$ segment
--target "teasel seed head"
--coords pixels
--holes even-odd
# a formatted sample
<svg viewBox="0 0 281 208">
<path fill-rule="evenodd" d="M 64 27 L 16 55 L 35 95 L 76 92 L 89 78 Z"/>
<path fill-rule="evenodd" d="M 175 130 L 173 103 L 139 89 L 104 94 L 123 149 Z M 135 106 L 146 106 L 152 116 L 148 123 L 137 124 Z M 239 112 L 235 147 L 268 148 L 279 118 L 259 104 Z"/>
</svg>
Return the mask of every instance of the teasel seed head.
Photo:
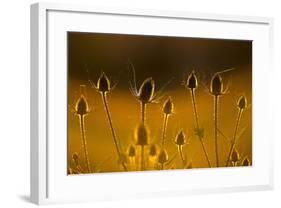
<svg viewBox="0 0 281 208">
<path fill-rule="evenodd" d="M 144 80 L 144 81 L 140 87 L 139 91 L 138 95 L 139 94 L 138 98 L 141 102 L 146 103 L 150 103 L 153 98 L 154 94 L 155 87 L 155 83 L 153 79 L 151 77 Z"/>
<path fill-rule="evenodd" d="M 80 165 L 79 164 L 79 157 L 77 153 L 73 153 L 72 158 L 76 166 Z"/>
<path fill-rule="evenodd" d="M 131 157 L 135 157 L 136 155 L 136 150 L 134 146 L 132 145 L 130 145 L 128 151 L 128 156 Z"/>
<path fill-rule="evenodd" d="M 163 164 L 167 162 L 169 158 L 168 157 L 167 151 L 164 149 L 162 149 L 159 154 L 158 159 L 158 163 Z"/>
<path fill-rule="evenodd" d="M 173 112 L 174 105 L 172 101 L 171 102 L 171 98 L 168 98 L 165 102 L 163 106 L 163 112 L 168 115 L 172 114 Z"/>
<path fill-rule="evenodd" d="M 239 109 L 244 110 L 246 107 L 247 109 L 247 100 L 245 96 L 241 96 L 238 100 L 237 105 Z"/>
<path fill-rule="evenodd" d="M 220 74 L 215 74 L 212 78 L 210 86 L 210 91 L 212 95 L 217 96 L 222 95 L 223 93 L 223 85 L 222 78 Z"/>
<path fill-rule="evenodd" d="M 142 122 L 137 128 L 135 134 L 136 141 L 136 145 L 138 145 L 143 146 L 148 145 L 148 137 L 149 137 L 147 128 Z"/>
<path fill-rule="evenodd" d="M 235 163 L 239 161 L 240 159 L 240 157 L 238 152 L 234 147 L 231 157 L 231 161 Z"/>
<path fill-rule="evenodd" d="M 80 115 L 81 116 L 86 115 L 89 111 L 89 109 L 87 101 L 85 97 L 83 96 L 85 95 L 81 95 L 77 102 L 76 101 L 75 110 L 76 114 Z"/>
<path fill-rule="evenodd" d="M 183 130 L 180 130 L 177 135 L 175 141 L 176 144 L 180 146 L 185 144 L 186 143 L 185 136 Z"/>
<path fill-rule="evenodd" d="M 186 87 L 192 90 L 197 88 L 198 85 L 197 78 L 194 72 L 192 72 L 188 77 L 186 85 Z"/>
<path fill-rule="evenodd" d="M 152 144 L 150 147 L 149 151 L 149 155 L 152 157 L 156 156 L 157 154 L 157 145 L 156 144 Z"/>
<path fill-rule="evenodd" d="M 250 162 L 248 158 L 246 158 L 248 157 L 244 158 L 242 162 L 242 166 L 249 166 L 250 164 Z"/>
<path fill-rule="evenodd" d="M 103 71 L 99 78 L 97 82 L 97 86 L 96 87 L 98 91 L 102 93 L 106 93 L 110 91 L 111 88 L 109 79 L 108 78 L 104 72 Z"/>
</svg>

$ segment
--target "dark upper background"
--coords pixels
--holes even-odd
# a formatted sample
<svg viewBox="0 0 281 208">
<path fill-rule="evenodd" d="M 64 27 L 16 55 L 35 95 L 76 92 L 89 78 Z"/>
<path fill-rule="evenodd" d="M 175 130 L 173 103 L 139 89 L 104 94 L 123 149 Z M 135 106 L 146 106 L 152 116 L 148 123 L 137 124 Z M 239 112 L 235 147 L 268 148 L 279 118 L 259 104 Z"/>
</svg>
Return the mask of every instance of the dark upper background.
<svg viewBox="0 0 281 208">
<path fill-rule="evenodd" d="M 230 73 L 235 76 L 242 73 L 250 75 L 251 71 L 252 57 L 252 41 L 236 40 L 212 39 L 178 37 L 133 35 L 94 33 L 68 32 L 68 71 L 70 80 L 87 80 L 87 74 L 86 69 L 88 69 L 90 78 L 96 81 L 101 71 L 105 71 L 113 80 L 119 80 L 118 88 L 127 87 L 128 80 L 131 79 L 131 75 L 128 71 L 127 67 L 128 59 L 134 64 L 137 76 L 138 84 L 144 79 L 151 76 L 159 83 L 164 83 L 172 77 L 175 77 L 172 87 L 178 86 L 178 82 L 182 81 L 184 76 L 194 68 L 201 77 L 209 78 L 215 72 L 232 67 L 237 69 Z M 245 66 L 250 70 L 245 71 Z"/>
</svg>

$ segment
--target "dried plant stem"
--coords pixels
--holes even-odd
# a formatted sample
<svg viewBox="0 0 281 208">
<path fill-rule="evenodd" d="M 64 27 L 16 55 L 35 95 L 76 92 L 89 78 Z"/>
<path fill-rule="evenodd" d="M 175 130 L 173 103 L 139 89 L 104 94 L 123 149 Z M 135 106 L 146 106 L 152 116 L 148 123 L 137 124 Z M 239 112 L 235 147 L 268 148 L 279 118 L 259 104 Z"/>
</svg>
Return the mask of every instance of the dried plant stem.
<svg viewBox="0 0 281 208">
<path fill-rule="evenodd" d="M 185 165 L 185 161 L 183 155 L 182 145 L 178 145 L 178 149 L 183 165 L 184 166 Z"/>
<path fill-rule="evenodd" d="M 84 120 L 84 115 L 79 115 L 80 119 L 80 122 L 81 134 L 83 146 L 85 159 L 86 161 L 86 165 L 88 173 L 90 173 L 91 172 L 89 159 L 88 157 L 87 144 L 85 135 Z"/>
<path fill-rule="evenodd" d="M 196 123 L 196 128 L 198 129 L 200 128 L 199 123 L 199 121 L 197 109 L 195 96 L 195 92 L 194 89 L 191 89 L 191 94 L 193 106 L 194 115 Z M 201 144 L 202 148 L 204 152 L 205 157 L 209 167 L 211 167 L 211 165 L 209 157 L 204 144 L 203 142 L 203 138 L 198 133 L 197 135 Z"/>
<path fill-rule="evenodd" d="M 234 134 L 232 143 L 228 156 L 226 164 L 226 168 L 228 166 L 230 161 L 231 155 L 234 149 L 236 142 L 236 138 L 239 125 L 243 111 L 244 110 L 240 108 L 238 112 L 236 123 Z"/>
<path fill-rule="evenodd" d="M 161 163 L 161 170 L 164 170 L 164 163 Z"/>
<path fill-rule="evenodd" d="M 215 144 L 215 148 L 216 162 L 216 166 L 219 167 L 219 163 L 218 148 L 218 129 L 217 131 L 218 127 L 218 100 L 219 98 L 216 94 L 214 97 L 214 124 Z"/>
<path fill-rule="evenodd" d="M 145 166 L 144 155 L 144 145 L 141 145 L 141 170 L 145 170 Z"/>
<path fill-rule="evenodd" d="M 106 94 L 103 92 L 104 93 L 100 93 L 102 94 L 102 98 L 103 102 L 106 112 L 109 124 L 113 139 L 115 146 L 118 156 L 119 160 L 121 157 L 121 153 L 119 148 L 117 139 L 115 131 L 113 127 L 112 121 L 108 105 Z M 123 167 L 126 172 L 127 170 L 127 168 L 124 162 L 122 161 L 121 160 L 122 167 Z"/>
<path fill-rule="evenodd" d="M 163 128 L 162 133 L 162 141 L 161 145 L 163 145 L 161 147 L 163 148 L 165 144 L 165 140 L 166 132 L 168 121 L 168 114 L 164 114 Z"/>
<path fill-rule="evenodd" d="M 146 111 L 145 113 L 146 109 L 146 103 L 142 102 L 141 103 L 141 120 L 144 125 L 145 121 L 145 115 Z"/>
</svg>

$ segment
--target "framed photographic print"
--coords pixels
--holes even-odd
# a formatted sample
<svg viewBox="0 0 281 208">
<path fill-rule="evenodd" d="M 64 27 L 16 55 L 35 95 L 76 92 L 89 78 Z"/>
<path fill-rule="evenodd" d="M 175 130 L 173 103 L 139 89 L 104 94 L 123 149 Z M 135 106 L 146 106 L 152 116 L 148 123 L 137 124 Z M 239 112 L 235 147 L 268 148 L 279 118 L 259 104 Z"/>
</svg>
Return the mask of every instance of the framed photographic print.
<svg viewBox="0 0 281 208">
<path fill-rule="evenodd" d="M 270 80 L 273 20 L 270 18 L 201 14 L 182 12 L 100 8 L 86 6 L 39 3 L 31 6 L 31 201 L 38 204 L 105 200 L 151 196 L 181 195 L 191 193 L 263 190 L 272 188 L 272 153 Z"/>
</svg>

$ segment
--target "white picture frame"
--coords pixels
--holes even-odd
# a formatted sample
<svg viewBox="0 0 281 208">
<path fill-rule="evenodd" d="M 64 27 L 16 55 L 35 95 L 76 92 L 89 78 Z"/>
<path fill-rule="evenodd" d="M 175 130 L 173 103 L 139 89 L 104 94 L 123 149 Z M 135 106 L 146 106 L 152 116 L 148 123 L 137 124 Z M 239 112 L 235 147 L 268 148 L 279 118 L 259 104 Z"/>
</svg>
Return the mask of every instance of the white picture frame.
<svg viewBox="0 0 281 208">
<path fill-rule="evenodd" d="M 273 18 L 251 17 L 196 13 L 175 11 L 164 11 L 111 8 L 100 8 L 83 5 L 74 5 L 43 3 L 39 3 L 31 5 L 31 202 L 38 204 L 62 203 L 148 197 L 180 195 L 203 193 L 261 190 L 273 189 L 273 178 L 272 135 L 271 126 L 273 113 L 271 108 L 270 85 L 270 75 L 272 59 L 272 39 Z M 185 170 L 131 173 L 120 173 L 74 176 L 66 176 L 66 140 L 65 136 L 66 126 L 66 105 L 66 61 L 65 32 L 70 30 L 85 31 L 98 31 L 120 33 L 171 35 L 171 31 L 163 29 L 166 23 L 173 21 L 173 35 L 180 36 L 186 36 L 186 30 L 179 30 L 180 27 L 187 23 L 194 28 L 188 35 L 194 37 L 241 39 L 253 40 L 253 166 L 248 168 L 226 169 L 228 168 L 203 169 Z M 57 110 L 53 108 L 52 99 L 57 99 L 60 104 Z M 127 31 L 127 23 L 138 23 L 138 27 L 132 27 Z M 61 125 L 64 130 L 57 131 L 56 125 Z M 152 27 L 155 22 L 159 24 L 158 28 Z M 64 139 L 56 140 L 56 146 L 53 145 L 56 137 Z M 167 184 L 162 184 L 163 179 L 167 179 Z M 95 22 L 104 23 L 92 26 Z M 56 68 L 56 76 L 53 75 Z"/>
</svg>

